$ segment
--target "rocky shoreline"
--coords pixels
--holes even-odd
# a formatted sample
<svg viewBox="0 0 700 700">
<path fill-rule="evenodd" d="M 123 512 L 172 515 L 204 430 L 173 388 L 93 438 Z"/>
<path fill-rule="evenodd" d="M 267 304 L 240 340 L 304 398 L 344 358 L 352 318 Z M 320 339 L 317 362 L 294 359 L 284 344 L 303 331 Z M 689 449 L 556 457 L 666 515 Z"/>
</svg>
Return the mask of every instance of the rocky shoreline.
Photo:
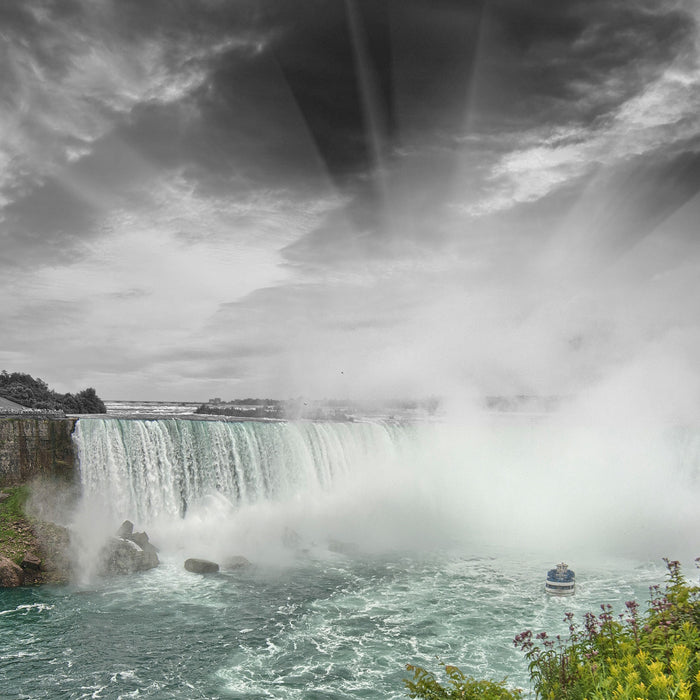
<svg viewBox="0 0 700 700">
<path fill-rule="evenodd" d="M 27 516 L 24 511 L 29 489 L 25 486 L 6 487 L 0 494 L 0 587 L 13 587 L 25 585 L 54 584 L 67 582 L 71 576 L 71 564 L 69 555 L 70 535 L 67 529 L 54 523 Z"/>
<path fill-rule="evenodd" d="M 76 551 L 80 547 L 79 538 L 72 538 L 70 529 L 48 520 L 56 511 L 55 507 L 42 510 L 36 506 L 36 499 L 47 501 L 44 492 L 48 489 L 54 491 L 53 497 L 58 497 L 55 483 L 34 482 L 6 487 L 0 490 L 0 588 L 68 583 L 81 573 L 81 566 L 74 564 Z M 106 536 L 101 547 L 93 553 L 90 575 L 111 577 L 132 574 L 159 567 L 158 547 L 150 542 L 147 532 L 136 532 L 131 521 L 125 520 L 116 532 Z M 245 569 L 251 566 L 251 562 L 242 555 L 228 555 L 221 564 L 194 556 L 184 562 L 185 570 L 197 574 L 207 574 Z M 286 528 L 282 540 L 285 546 L 301 554 L 307 551 L 301 547 L 301 539 L 298 534 Z M 345 543 L 329 541 L 328 550 L 345 554 L 356 554 L 355 548 Z"/>
</svg>

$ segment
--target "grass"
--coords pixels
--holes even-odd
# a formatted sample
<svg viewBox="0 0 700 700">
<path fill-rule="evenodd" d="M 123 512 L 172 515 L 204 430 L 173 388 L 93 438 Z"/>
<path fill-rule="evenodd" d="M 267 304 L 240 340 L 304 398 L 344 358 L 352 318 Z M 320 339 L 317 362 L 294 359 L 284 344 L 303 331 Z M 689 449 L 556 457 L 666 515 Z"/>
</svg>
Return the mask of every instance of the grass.
<svg viewBox="0 0 700 700">
<path fill-rule="evenodd" d="M 17 564 L 21 563 L 25 553 L 35 547 L 36 539 L 32 531 L 32 524 L 25 514 L 24 509 L 29 496 L 29 488 L 26 484 L 21 486 L 5 487 L 2 491 L 10 496 L 0 504 L 0 554 L 12 559 Z"/>
</svg>

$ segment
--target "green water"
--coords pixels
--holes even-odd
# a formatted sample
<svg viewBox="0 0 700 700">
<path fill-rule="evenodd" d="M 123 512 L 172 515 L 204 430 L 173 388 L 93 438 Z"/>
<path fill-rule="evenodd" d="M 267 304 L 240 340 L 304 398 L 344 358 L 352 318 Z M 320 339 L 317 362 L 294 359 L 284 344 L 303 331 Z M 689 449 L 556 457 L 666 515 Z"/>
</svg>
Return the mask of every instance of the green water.
<svg viewBox="0 0 700 700">
<path fill-rule="evenodd" d="M 579 616 L 609 601 L 620 611 L 628 598 L 647 599 L 648 586 L 664 579 L 661 564 L 624 561 L 575 563 L 580 587 L 574 598 L 554 599 L 543 594 L 542 581 L 550 562 L 504 555 L 472 557 L 461 555 L 418 557 L 399 555 L 355 559 L 318 551 L 280 565 L 253 566 L 243 571 L 204 577 L 184 571 L 180 558 L 166 554 L 159 569 L 129 577 L 95 581 L 90 585 L 3 590 L 0 594 L 0 697 L 5 698 L 336 698 L 402 698 L 406 662 L 437 668 L 436 656 L 480 677 L 508 678 L 512 684 L 527 687 L 526 663 L 511 641 L 525 627 L 565 634 L 564 612 L 571 609 Z"/>
</svg>

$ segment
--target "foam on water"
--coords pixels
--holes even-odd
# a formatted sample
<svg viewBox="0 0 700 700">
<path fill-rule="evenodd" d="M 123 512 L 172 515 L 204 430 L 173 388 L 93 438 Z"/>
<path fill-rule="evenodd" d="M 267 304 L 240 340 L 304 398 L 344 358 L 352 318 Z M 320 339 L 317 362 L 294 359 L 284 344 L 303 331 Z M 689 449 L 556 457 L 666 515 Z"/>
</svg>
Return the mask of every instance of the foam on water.
<svg viewBox="0 0 700 700">
<path fill-rule="evenodd" d="M 19 605 L 13 609 L 5 610 L 0 610 L 0 615 L 8 615 L 18 613 L 25 615 L 31 612 L 42 612 L 53 609 L 53 605 L 48 605 L 44 603 L 35 603 L 31 604 L 23 604 Z"/>
<path fill-rule="evenodd" d="M 604 601 L 621 611 L 629 598 L 646 599 L 648 586 L 663 579 L 662 567 L 625 560 L 589 562 L 573 561 L 580 585 L 576 597 L 565 600 L 549 598 L 543 592 L 544 575 L 551 561 L 513 553 L 489 557 L 466 557 L 449 554 L 355 557 L 336 555 L 316 559 L 312 554 L 285 563 L 257 565 L 245 570 L 203 577 L 184 571 L 179 556 L 165 554 L 160 568 L 136 576 L 95 581 L 87 587 L 21 589 L 3 592 L 3 609 L 26 611 L 5 617 L 0 630 L 0 656 L 3 660 L 0 696 L 47 698 L 117 697 L 210 698 L 403 698 L 404 664 L 413 662 L 437 670 L 436 656 L 480 677 L 509 678 L 513 684 L 527 687 L 526 661 L 512 645 L 513 636 L 527 628 L 565 634 L 564 611 L 572 610 L 580 622 L 583 611 L 596 611 Z"/>
</svg>

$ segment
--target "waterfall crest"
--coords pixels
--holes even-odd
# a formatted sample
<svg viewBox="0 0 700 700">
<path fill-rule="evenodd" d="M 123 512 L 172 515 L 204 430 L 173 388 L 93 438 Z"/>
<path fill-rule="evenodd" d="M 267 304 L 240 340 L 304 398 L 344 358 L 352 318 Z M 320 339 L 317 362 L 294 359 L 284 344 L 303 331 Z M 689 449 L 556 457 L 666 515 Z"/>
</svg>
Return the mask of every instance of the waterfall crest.
<svg viewBox="0 0 700 700">
<path fill-rule="evenodd" d="M 400 452 L 404 427 L 374 423 L 254 422 L 235 422 L 186 420 L 82 419 L 77 422 L 74 437 L 78 451 L 83 492 L 88 497 L 97 496 L 116 513 L 128 513 L 144 522 L 160 517 L 183 517 L 191 504 L 210 494 L 220 494 L 235 505 L 288 498 L 302 492 L 330 490 L 337 481 L 366 470 L 372 464 L 393 462 Z"/>
</svg>

